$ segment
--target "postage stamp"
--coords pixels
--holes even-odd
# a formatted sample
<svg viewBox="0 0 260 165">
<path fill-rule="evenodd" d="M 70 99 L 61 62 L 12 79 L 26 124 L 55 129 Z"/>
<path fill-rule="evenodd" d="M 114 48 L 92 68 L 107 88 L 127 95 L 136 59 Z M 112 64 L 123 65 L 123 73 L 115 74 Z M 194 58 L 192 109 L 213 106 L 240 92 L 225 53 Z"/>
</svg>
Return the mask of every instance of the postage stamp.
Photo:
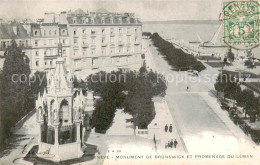
<svg viewBox="0 0 260 165">
<path fill-rule="evenodd" d="M 227 45 L 240 49 L 250 49 L 259 45 L 259 1 L 257 0 L 252 1 L 247 0 L 249 1 L 224 1 L 223 3 L 223 7 L 224 37 L 224 41 Z"/>
</svg>

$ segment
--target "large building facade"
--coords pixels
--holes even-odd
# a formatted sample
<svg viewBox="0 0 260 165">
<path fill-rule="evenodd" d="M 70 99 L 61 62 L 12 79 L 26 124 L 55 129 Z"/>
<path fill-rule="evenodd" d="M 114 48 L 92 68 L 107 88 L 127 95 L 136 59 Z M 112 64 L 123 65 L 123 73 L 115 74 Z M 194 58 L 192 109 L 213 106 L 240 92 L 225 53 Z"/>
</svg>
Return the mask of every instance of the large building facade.
<svg viewBox="0 0 260 165">
<path fill-rule="evenodd" d="M 139 19 L 135 18 L 133 13 L 111 13 L 104 10 L 100 10 L 96 12 L 85 12 L 80 9 L 73 12 L 69 11 L 58 14 L 52 13 L 45 13 L 44 19 L 40 19 L 36 22 L 26 22 L 20 23 L 14 22 L 9 24 L 5 23 L 0 24 L 0 52 L 2 55 L 4 51 L 10 44 L 12 39 L 15 39 L 18 44 L 30 59 L 31 71 L 37 71 L 50 70 L 54 69 L 58 51 L 58 42 L 62 43 L 63 47 L 62 52 L 67 67 L 76 74 L 79 73 L 92 73 L 93 71 L 102 70 L 111 71 L 119 68 L 126 69 L 139 69 L 142 64 L 141 52 L 142 48 L 141 40 L 142 36 L 142 25 Z"/>
</svg>

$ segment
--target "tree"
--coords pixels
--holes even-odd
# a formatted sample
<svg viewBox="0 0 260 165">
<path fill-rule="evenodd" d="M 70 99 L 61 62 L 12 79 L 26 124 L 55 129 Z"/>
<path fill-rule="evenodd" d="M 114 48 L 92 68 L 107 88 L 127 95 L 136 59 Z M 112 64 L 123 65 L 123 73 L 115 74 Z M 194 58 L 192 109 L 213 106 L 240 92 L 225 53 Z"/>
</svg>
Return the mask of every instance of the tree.
<svg viewBox="0 0 260 165">
<path fill-rule="evenodd" d="M 229 61 L 233 62 L 235 58 L 234 54 L 231 49 L 230 47 L 229 50 L 227 54 L 227 57 Z"/>
<path fill-rule="evenodd" d="M 190 67 L 200 72 L 206 68 L 200 61 L 197 61 L 197 60 L 193 55 L 185 53 L 182 49 L 178 49 L 173 46 L 173 44 L 165 40 L 161 37 L 160 37 L 158 33 L 154 33 L 151 37 L 155 46 L 157 47 L 160 52 L 165 58 L 168 63 L 176 70 L 189 70 Z"/>
<path fill-rule="evenodd" d="M 120 71 L 108 73 L 102 72 L 92 75 L 91 74 L 87 80 L 88 86 L 89 89 L 94 90 L 94 92 L 100 94 L 101 98 L 95 105 L 95 109 L 92 116 L 91 125 L 93 127 L 95 127 L 96 132 L 104 133 L 110 126 L 112 124 L 116 108 L 124 108 L 124 112 L 133 116 L 126 121 L 132 122 L 134 126 L 138 126 L 140 128 L 147 128 L 147 127 L 153 119 L 155 114 L 153 102 L 151 97 L 158 95 L 164 95 L 167 88 L 163 76 L 155 73 L 151 71 L 147 72 L 144 67 L 143 71 L 138 73 L 131 71 L 124 73 L 120 72 Z M 111 73 L 118 79 L 114 82 L 104 81 L 106 77 L 110 77 Z M 120 80 L 119 78 L 122 73 L 125 77 L 125 81 Z M 157 76 L 161 77 L 158 81 Z"/>
<path fill-rule="evenodd" d="M 247 89 L 246 89 L 244 93 L 244 102 L 243 100 L 244 104 L 245 113 L 245 117 L 246 119 L 246 115 L 251 113 L 254 109 L 254 105 L 253 104 L 255 100 L 255 98 L 254 94 L 251 90 Z"/>
<path fill-rule="evenodd" d="M 227 74 L 229 73 L 225 71 L 221 71 L 223 72 L 219 74 L 217 78 L 216 83 L 214 85 L 216 90 L 219 91 L 223 92 L 224 94 L 224 100 L 227 95 L 227 97 L 229 96 L 229 92 L 233 90 L 234 88 L 234 83 L 231 82 L 234 82 L 234 78 L 229 74 Z"/>
<path fill-rule="evenodd" d="M 253 59 L 248 59 L 250 60 L 246 60 L 244 63 L 245 66 L 247 66 L 247 68 L 252 69 L 256 66 L 254 64 L 252 60 Z"/>
<path fill-rule="evenodd" d="M 33 92 L 34 96 L 38 96 L 39 91 L 42 95 L 44 90 L 47 86 L 47 81 L 46 72 L 36 71 L 33 75 L 31 79 L 32 84 L 31 85 L 31 89 Z"/>
<path fill-rule="evenodd" d="M 1 88 L 0 90 L 2 98 L 1 103 L 2 101 L 2 111 L 4 127 L 5 134 L 1 135 L 9 135 L 11 127 L 24 115 L 30 110 L 32 110 L 32 93 L 28 82 L 30 73 L 29 60 L 28 58 L 17 45 L 13 39 L 11 45 L 7 49 L 5 53 L 5 59 L 3 67 L 2 80 Z"/>
</svg>

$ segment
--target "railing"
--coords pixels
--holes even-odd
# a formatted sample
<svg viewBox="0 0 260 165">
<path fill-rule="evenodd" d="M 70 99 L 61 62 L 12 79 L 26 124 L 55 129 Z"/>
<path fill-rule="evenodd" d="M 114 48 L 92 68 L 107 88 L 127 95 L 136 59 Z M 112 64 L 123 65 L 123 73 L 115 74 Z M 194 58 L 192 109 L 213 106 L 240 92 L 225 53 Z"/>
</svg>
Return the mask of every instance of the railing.
<svg viewBox="0 0 260 165">
<path fill-rule="evenodd" d="M 110 33 L 110 36 L 114 37 L 115 35 L 114 31 L 113 33 Z"/>
<path fill-rule="evenodd" d="M 118 44 L 118 45 L 123 46 L 124 45 L 123 41 L 119 41 Z"/>
<path fill-rule="evenodd" d="M 82 47 L 89 47 L 89 44 L 85 43 L 82 43 Z"/>
<path fill-rule="evenodd" d="M 140 41 L 134 41 L 136 42 L 133 44 L 138 45 L 140 44 Z"/>
<path fill-rule="evenodd" d="M 107 43 L 105 42 L 101 44 L 102 47 L 106 47 L 107 45 Z"/>
</svg>

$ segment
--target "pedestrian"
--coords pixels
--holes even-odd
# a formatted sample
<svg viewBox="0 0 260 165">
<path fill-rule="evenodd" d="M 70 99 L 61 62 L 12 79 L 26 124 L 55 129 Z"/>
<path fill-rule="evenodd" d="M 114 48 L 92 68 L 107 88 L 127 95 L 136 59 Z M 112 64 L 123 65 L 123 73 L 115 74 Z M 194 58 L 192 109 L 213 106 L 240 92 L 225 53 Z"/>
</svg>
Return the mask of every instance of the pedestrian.
<svg viewBox="0 0 260 165">
<path fill-rule="evenodd" d="M 170 145 L 170 141 L 168 141 L 168 147 L 172 147 Z"/>
<path fill-rule="evenodd" d="M 172 124 L 170 124 L 169 129 L 170 134 L 172 131 Z"/>
<path fill-rule="evenodd" d="M 173 146 L 173 138 L 170 143 L 171 149 Z"/>
<path fill-rule="evenodd" d="M 174 141 L 174 147 L 176 148 L 178 143 L 176 139 Z"/>
<path fill-rule="evenodd" d="M 189 87 L 188 85 L 186 90 L 189 91 Z"/>
<path fill-rule="evenodd" d="M 165 132 L 169 131 L 168 130 L 168 127 L 166 123 L 165 128 Z"/>
</svg>

